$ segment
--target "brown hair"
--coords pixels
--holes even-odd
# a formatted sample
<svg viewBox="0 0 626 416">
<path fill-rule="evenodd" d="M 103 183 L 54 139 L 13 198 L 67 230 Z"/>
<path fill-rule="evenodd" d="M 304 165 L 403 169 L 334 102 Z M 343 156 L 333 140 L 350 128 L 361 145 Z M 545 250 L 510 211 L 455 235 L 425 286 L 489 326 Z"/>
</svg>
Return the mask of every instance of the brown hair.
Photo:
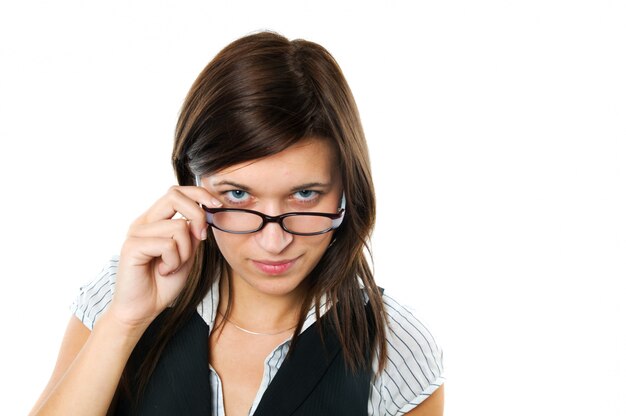
<svg viewBox="0 0 626 416">
<path fill-rule="evenodd" d="M 380 372 L 386 360 L 385 317 L 381 295 L 375 283 L 365 254 L 375 221 L 375 200 L 367 147 L 355 101 L 339 66 L 327 50 L 315 43 L 299 39 L 291 41 L 273 32 L 262 32 L 243 37 L 226 46 L 202 71 L 193 84 L 183 104 L 176 128 L 172 162 L 180 185 L 194 185 L 194 175 L 206 175 L 232 165 L 276 154 L 304 138 L 322 137 L 331 141 L 337 153 L 346 199 L 346 214 L 342 224 L 335 232 L 333 243 L 307 278 L 308 294 L 302 306 L 291 349 L 297 347 L 297 338 L 310 305 L 315 302 L 318 319 L 321 297 L 325 295 L 344 307 L 331 309 L 328 313 L 342 346 L 345 360 L 351 369 L 371 364 L 375 350 L 378 355 Z M 148 354 L 138 374 L 139 391 L 143 390 L 165 346 L 175 331 L 193 313 L 208 291 L 215 279 L 227 272 L 227 265 L 210 232 L 209 237 L 196 252 L 192 272 L 160 330 L 157 341 Z M 374 312 L 372 322 L 368 325 L 360 279 Z"/>
</svg>

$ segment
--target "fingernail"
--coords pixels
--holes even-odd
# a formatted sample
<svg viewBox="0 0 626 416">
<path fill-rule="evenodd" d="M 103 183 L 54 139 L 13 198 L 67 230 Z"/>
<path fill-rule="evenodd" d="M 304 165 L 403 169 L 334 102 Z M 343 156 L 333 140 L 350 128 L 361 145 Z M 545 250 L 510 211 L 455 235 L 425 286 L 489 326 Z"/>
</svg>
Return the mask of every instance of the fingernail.
<svg viewBox="0 0 626 416">
<path fill-rule="evenodd" d="M 222 204 L 218 199 L 212 198 L 210 202 L 211 202 L 211 204 L 215 207 L 221 207 L 222 205 Z"/>
<path fill-rule="evenodd" d="M 201 232 L 201 240 L 206 240 L 207 238 L 207 228 L 203 228 Z"/>
</svg>

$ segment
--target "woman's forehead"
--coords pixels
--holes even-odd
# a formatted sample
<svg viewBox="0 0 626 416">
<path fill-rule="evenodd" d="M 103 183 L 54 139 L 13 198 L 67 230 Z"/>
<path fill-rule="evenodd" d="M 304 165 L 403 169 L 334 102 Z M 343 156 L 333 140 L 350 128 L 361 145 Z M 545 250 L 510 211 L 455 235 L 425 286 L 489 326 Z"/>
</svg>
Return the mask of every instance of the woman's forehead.
<svg viewBox="0 0 626 416">
<path fill-rule="evenodd" d="M 238 185 L 250 189 L 280 188 L 285 190 L 315 184 L 321 187 L 331 187 L 340 180 L 340 174 L 333 149 L 327 140 L 317 139 L 306 139 L 274 155 L 234 165 L 223 169 L 208 177 L 207 184 L 213 187 Z"/>
</svg>

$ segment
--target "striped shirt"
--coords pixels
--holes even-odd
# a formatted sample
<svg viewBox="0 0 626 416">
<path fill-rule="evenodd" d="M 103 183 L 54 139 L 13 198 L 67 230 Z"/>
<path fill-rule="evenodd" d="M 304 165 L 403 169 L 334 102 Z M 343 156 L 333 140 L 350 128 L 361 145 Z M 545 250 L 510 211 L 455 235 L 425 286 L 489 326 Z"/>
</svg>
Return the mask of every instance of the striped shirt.
<svg viewBox="0 0 626 416">
<path fill-rule="evenodd" d="M 402 415 L 414 408 L 427 398 L 444 382 L 442 359 L 442 352 L 429 331 L 411 312 L 384 292 L 383 301 L 388 318 L 387 339 L 388 360 L 382 374 L 374 376 L 371 384 L 367 415 L 372 416 Z M 119 258 L 115 255 L 91 282 L 81 288 L 71 307 L 72 312 L 90 331 L 111 301 L 115 287 L 115 281 Z M 257 394 L 248 415 L 254 413 L 264 393 L 286 357 L 291 341 L 287 340 L 275 348 L 265 359 L 263 377 Z M 216 318 L 219 299 L 219 281 L 216 281 L 196 310 L 211 329 Z M 221 380 L 216 371 L 209 364 L 213 415 L 225 416 Z M 316 321 L 314 307 L 311 307 L 301 331 L 305 330 Z M 324 302 L 321 306 L 321 315 L 328 310 L 328 305 Z M 374 359 L 373 368 L 377 370 L 378 364 Z"/>
</svg>

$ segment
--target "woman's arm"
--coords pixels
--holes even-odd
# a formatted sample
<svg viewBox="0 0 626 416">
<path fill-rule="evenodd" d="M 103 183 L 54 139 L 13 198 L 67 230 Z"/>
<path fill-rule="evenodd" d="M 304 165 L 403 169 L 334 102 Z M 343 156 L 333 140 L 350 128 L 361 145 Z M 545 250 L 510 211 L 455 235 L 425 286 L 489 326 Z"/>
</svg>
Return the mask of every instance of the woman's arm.
<svg viewBox="0 0 626 416">
<path fill-rule="evenodd" d="M 29 415 L 105 415 L 109 407 L 127 360 L 143 332 L 141 328 L 125 328 L 114 321 L 105 313 L 95 326 L 91 333 L 76 317 L 72 317 L 66 331 L 54 371 L 48 384 Z"/>
<path fill-rule="evenodd" d="M 200 243 L 207 235 L 206 214 L 197 203 L 218 207 L 220 203 L 206 189 L 194 186 L 188 187 L 174 186 L 131 225 L 121 251 L 115 274 L 115 294 L 90 333 L 77 318 L 72 318 L 68 326 L 54 372 L 48 384 L 31 413 L 35 415 L 105 415 L 112 400 L 128 358 L 145 330 L 159 313 L 172 303 L 183 287 L 193 264 L 194 254 Z M 184 218 L 174 219 L 175 213 L 180 213 Z"/>
<path fill-rule="evenodd" d="M 414 409 L 405 414 L 407 416 L 442 416 L 444 407 L 444 394 L 443 385 L 442 385 L 436 389 L 431 396 L 419 405 Z"/>
</svg>

